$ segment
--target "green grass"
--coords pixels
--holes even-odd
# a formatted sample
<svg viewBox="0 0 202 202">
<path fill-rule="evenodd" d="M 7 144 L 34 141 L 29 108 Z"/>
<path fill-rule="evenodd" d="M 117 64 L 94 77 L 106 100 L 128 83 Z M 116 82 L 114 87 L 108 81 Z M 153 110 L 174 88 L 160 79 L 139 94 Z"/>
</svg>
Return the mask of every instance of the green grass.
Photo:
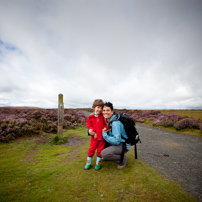
<svg viewBox="0 0 202 202">
<path fill-rule="evenodd" d="M 201 122 L 202 120 L 202 110 L 162 110 L 160 111 L 164 114 L 167 114 L 172 113 L 177 114 L 181 116 L 189 117 L 193 117 L 197 119 L 200 118 Z"/>
<path fill-rule="evenodd" d="M 74 130 L 68 130 L 64 132 L 64 136 L 71 134 L 71 136 L 79 137 L 87 141 L 79 144 L 70 146 L 64 145 L 58 145 L 44 144 L 40 137 L 34 136 L 27 138 L 23 138 L 7 144 L 0 144 L 0 201 L 30 201 L 28 202 L 42 201 L 117 201 L 196 201 L 189 195 L 185 194 L 181 188 L 176 184 L 159 176 L 156 171 L 149 167 L 138 159 L 135 161 L 133 151 L 127 152 L 128 161 L 127 166 L 122 170 L 116 169 L 117 165 L 111 162 L 102 161 L 102 170 L 96 171 L 92 168 L 87 171 L 83 169 L 86 162 L 86 157 L 90 142 L 90 138 L 86 134 L 86 127 L 81 127 Z M 43 134 L 43 138 L 49 138 L 50 140 L 56 135 L 52 134 Z M 95 165 L 95 158 L 93 158 L 93 165 Z"/>
</svg>

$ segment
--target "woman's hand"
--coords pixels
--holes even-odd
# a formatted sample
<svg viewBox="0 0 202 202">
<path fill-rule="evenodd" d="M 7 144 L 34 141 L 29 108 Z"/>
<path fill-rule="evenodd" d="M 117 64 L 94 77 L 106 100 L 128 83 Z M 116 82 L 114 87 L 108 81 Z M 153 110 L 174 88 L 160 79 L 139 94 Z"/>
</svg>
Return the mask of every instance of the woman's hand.
<svg viewBox="0 0 202 202">
<path fill-rule="evenodd" d="M 92 136 L 96 135 L 95 134 L 95 132 L 91 129 L 89 129 L 88 133 Z"/>
</svg>

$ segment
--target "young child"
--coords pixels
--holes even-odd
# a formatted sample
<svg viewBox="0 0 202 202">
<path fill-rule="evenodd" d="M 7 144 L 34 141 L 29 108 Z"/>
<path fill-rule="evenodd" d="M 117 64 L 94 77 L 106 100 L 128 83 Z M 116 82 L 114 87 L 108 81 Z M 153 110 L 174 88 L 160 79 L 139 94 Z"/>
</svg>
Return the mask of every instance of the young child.
<svg viewBox="0 0 202 202">
<path fill-rule="evenodd" d="M 94 113 L 90 114 L 88 118 L 87 119 L 86 126 L 87 124 L 88 129 L 92 129 L 95 133 L 95 135 L 93 136 L 91 136 L 91 140 L 90 147 L 88 151 L 87 162 L 84 168 L 86 170 L 90 169 L 93 155 L 94 155 L 96 148 L 97 150 L 97 157 L 96 161 L 95 170 L 100 170 L 101 166 L 101 152 L 104 148 L 105 146 L 105 142 L 102 136 L 102 130 L 107 131 L 109 130 L 104 118 L 102 114 L 102 111 L 104 103 L 101 99 L 97 99 L 93 102 L 93 106 L 92 107 L 94 111 Z"/>
</svg>

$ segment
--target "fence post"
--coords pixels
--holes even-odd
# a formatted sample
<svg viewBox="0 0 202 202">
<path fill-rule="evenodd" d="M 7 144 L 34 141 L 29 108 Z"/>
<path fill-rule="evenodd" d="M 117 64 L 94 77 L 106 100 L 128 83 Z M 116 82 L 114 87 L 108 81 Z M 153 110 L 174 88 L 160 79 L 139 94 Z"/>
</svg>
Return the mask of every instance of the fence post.
<svg viewBox="0 0 202 202">
<path fill-rule="evenodd" d="M 59 94 L 58 97 L 58 134 L 59 138 L 63 138 L 63 130 L 64 114 L 64 107 L 63 98 L 63 94 Z"/>
</svg>

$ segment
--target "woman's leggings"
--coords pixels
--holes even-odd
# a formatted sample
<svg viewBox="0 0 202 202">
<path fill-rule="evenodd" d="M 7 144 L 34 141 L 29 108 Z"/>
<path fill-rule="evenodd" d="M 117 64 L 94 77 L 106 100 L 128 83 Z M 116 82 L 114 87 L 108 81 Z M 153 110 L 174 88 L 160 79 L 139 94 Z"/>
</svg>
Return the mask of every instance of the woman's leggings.
<svg viewBox="0 0 202 202">
<path fill-rule="evenodd" d="M 102 149 L 101 155 L 104 160 L 115 162 L 115 163 L 120 164 L 121 157 L 122 151 L 122 145 L 116 145 L 114 146 L 110 146 L 106 148 L 103 151 Z M 125 150 L 124 153 L 125 153 L 129 150 Z"/>
</svg>

